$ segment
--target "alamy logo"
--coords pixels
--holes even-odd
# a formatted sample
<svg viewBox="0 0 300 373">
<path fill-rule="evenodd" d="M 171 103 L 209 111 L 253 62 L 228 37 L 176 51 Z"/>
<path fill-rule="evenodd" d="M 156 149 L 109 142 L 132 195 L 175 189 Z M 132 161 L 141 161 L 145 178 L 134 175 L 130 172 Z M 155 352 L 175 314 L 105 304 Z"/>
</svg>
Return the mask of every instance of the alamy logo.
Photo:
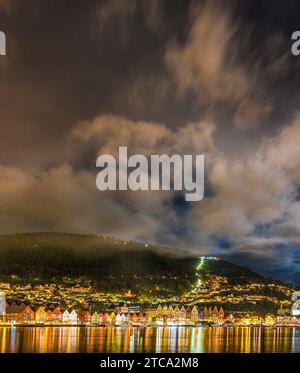
<svg viewBox="0 0 300 373">
<path fill-rule="evenodd" d="M 296 31 L 292 33 L 291 39 L 295 42 L 292 44 L 291 51 L 294 56 L 299 56 L 300 54 L 300 31 Z"/>
<path fill-rule="evenodd" d="M 6 36 L 4 32 L 0 31 L 0 55 L 5 56 L 6 54 Z"/>
<path fill-rule="evenodd" d="M 132 155 L 128 159 L 128 154 L 127 147 L 123 146 L 119 148 L 119 156 L 118 165 L 114 156 L 106 154 L 100 155 L 97 159 L 96 164 L 101 170 L 98 174 L 96 180 L 96 186 L 100 191 L 111 190 L 129 190 L 133 191 L 144 190 L 150 190 L 154 191 L 163 190 L 168 191 L 172 190 L 177 191 L 186 191 L 185 196 L 185 201 L 198 201 L 204 198 L 204 155 L 185 155 L 183 156 L 176 154 L 169 156 L 165 154 L 159 155 L 150 155 L 150 166 L 146 156 L 139 154 Z"/>
</svg>

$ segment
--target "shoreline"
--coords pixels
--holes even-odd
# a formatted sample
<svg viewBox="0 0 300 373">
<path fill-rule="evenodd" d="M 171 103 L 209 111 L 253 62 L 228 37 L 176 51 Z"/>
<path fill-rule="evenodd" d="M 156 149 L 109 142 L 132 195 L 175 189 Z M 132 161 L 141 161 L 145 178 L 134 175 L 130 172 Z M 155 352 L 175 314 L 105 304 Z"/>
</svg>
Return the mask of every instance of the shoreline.
<svg viewBox="0 0 300 373">
<path fill-rule="evenodd" d="M 261 328 L 259 327 L 266 328 L 300 328 L 300 324 L 298 325 L 112 325 L 93 325 L 71 324 L 0 324 L 0 328 L 18 328 L 22 327 L 31 328 L 39 328 L 58 327 L 67 328 L 65 327 L 80 328 L 104 328 L 108 327 L 119 328 L 151 328 L 149 327 L 156 328 L 178 328 L 182 327 L 187 328 L 243 328 Z"/>
</svg>

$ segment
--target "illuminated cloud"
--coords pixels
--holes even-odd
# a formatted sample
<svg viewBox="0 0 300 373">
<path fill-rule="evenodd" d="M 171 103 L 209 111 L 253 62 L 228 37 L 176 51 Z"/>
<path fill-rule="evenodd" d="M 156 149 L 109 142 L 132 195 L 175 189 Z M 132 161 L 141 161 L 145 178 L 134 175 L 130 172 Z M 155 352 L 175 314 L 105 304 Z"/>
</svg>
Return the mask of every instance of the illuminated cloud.
<svg viewBox="0 0 300 373">
<path fill-rule="evenodd" d="M 72 131 L 72 136 L 81 140 L 88 141 L 96 141 L 100 145 L 99 154 L 107 153 L 111 154 L 117 151 L 119 146 L 125 145 L 134 153 L 144 154 L 146 155 L 164 153 L 168 154 L 172 153 L 189 154 L 188 152 L 193 152 L 197 151 L 203 154 L 208 151 L 212 152 L 214 148 L 213 139 L 213 134 L 215 130 L 215 125 L 211 122 L 203 121 L 196 123 L 188 123 L 174 130 L 170 129 L 165 124 L 141 121 L 133 121 L 126 118 L 112 115 L 103 115 L 97 117 L 91 121 L 85 121 L 78 124 Z"/>
<path fill-rule="evenodd" d="M 260 60 L 262 56 L 256 56 L 256 63 L 249 66 L 247 59 L 251 61 L 251 50 L 244 47 L 245 43 L 240 42 L 244 39 L 246 43 L 251 34 L 251 28 L 244 25 L 240 19 L 236 17 L 234 3 L 229 7 L 214 0 L 194 4 L 190 10 L 190 18 L 191 26 L 185 42 L 173 41 L 167 50 L 165 57 L 165 61 L 168 67 L 173 74 L 177 84 L 178 91 L 180 96 L 192 93 L 196 95 L 200 103 L 209 107 L 224 104 L 228 105 L 233 112 L 233 120 L 236 126 L 242 128 L 255 127 L 273 112 L 273 105 L 271 97 L 266 93 L 269 82 L 266 78 L 271 79 L 272 72 L 284 69 L 285 61 L 285 56 L 275 54 L 274 59 L 264 66 Z M 278 47 L 275 38 L 270 38 L 267 44 L 269 49 Z"/>
</svg>

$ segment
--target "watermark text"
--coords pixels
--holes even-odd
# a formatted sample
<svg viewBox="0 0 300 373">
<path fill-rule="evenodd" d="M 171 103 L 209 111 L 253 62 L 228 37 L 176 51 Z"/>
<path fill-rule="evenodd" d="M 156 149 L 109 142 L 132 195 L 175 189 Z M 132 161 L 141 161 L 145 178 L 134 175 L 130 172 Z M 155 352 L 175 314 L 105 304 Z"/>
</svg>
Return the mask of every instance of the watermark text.
<svg viewBox="0 0 300 373">
<path fill-rule="evenodd" d="M 175 154 L 171 156 L 165 154 L 159 155 L 151 155 L 149 160 L 143 154 L 135 154 L 128 157 L 128 148 L 122 145 L 118 150 L 118 165 L 114 155 L 105 154 L 98 157 L 95 165 L 101 169 L 97 175 L 96 182 L 97 187 L 100 191 L 111 190 L 113 191 L 118 190 L 123 191 L 128 190 L 135 191 L 142 190 L 146 191 L 149 190 L 156 191 L 161 190 L 168 191 L 172 190 L 177 191 L 185 191 L 185 201 L 199 201 L 203 199 L 204 195 L 204 155 L 183 155 Z"/>
<path fill-rule="evenodd" d="M 299 56 L 300 54 L 300 31 L 294 31 L 292 34 L 291 39 L 295 42 L 292 44 L 291 51 L 294 56 Z"/>
<path fill-rule="evenodd" d="M 5 56 L 6 54 L 6 36 L 4 32 L 2 31 L 0 31 L 0 56 Z"/>
</svg>

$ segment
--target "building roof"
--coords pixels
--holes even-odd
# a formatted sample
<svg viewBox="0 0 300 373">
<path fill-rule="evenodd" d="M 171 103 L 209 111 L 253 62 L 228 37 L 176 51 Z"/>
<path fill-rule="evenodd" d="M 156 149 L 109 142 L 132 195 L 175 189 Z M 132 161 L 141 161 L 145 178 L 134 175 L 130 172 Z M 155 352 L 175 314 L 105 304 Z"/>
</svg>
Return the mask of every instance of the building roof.
<svg viewBox="0 0 300 373">
<path fill-rule="evenodd" d="M 6 312 L 7 313 L 21 313 L 29 306 L 27 306 L 24 304 L 18 305 L 15 303 L 13 303 L 13 304 L 7 307 Z"/>
</svg>

